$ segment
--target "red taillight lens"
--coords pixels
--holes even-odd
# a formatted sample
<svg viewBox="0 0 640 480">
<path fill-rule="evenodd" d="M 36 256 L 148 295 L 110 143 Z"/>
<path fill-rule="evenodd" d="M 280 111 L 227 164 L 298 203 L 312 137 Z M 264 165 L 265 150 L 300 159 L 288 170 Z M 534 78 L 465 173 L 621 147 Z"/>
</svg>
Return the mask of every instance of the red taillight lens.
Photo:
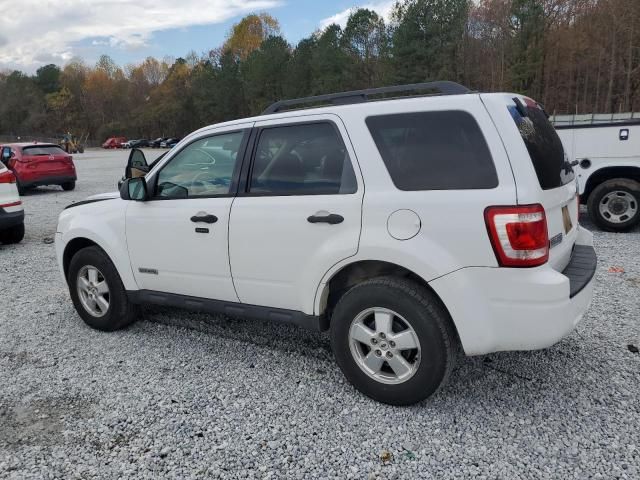
<svg viewBox="0 0 640 480">
<path fill-rule="evenodd" d="M 548 261 L 549 253 L 549 241 L 545 211 L 541 204 L 531 205 L 503 207 L 488 207 L 485 211 L 485 220 L 494 251 L 500 265 L 506 267 L 531 267 L 541 265 Z"/>
<path fill-rule="evenodd" d="M 15 184 L 16 182 L 16 178 L 14 174 L 10 171 L 8 171 L 0 173 L 0 183 L 1 183 L 8 184 L 6 183 Z"/>
</svg>

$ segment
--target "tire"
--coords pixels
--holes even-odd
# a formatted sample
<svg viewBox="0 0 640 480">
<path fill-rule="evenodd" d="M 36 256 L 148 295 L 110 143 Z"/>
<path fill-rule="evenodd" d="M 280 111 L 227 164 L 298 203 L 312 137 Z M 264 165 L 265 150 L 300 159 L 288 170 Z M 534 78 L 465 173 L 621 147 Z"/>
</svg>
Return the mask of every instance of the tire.
<svg viewBox="0 0 640 480">
<path fill-rule="evenodd" d="M 118 272 L 112 262 L 103 250 L 96 246 L 82 248 L 72 258 L 69 267 L 67 280 L 72 300 L 76 310 L 85 323 L 95 329 L 103 331 L 115 331 L 126 327 L 135 321 L 137 317 L 137 307 L 129 301 Z M 91 279 L 91 275 L 84 276 L 88 269 L 96 269 L 98 274 L 94 285 L 100 285 L 102 281 L 106 282 L 108 294 L 103 296 L 107 301 L 109 307 L 103 308 L 98 306 L 98 302 L 94 302 L 94 313 L 85 305 L 92 303 L 87 300 L 88 295 L 85 290 L 82 300 L 79 285 L 79 276 Z M 96 316 L 96 311 L 101 314 Z"/>
<path fill-rule="evenodd" d="M 434 394 L 448 379 L 456 358 L 458 341 L 449 315 L 434 294 L 412 281 L 394 277 L 379 277 L 364 282 L 351 288 L 338 302 L 331 318 L 331 343 L 337 363 L 348 380 L 361 392 L 378 401 L 393 405 L 410 405 L 421 401 Z M 408 350 L 392 349 L 394 335 L 398 334 L 399 328 L 407 325 L 412 329 L 412 342 L 417 337 L 420 349 Z M 388 377 L 383 381 L 375 378 L 361 367 L 358 358 L 374 355 L 376 349 L 382 353 L 376 361 L 384 360 L 378 374 Z M 366 333 L 373 333 L 377 343 L 372 344 L 367 354 L 368 345 L 354 341 L 351 337 L 352 329 L 361 322 L 368 323 L 371 327 Z M 381 310 L 383 315 L 393 311 L 393 330 L 386 330 L 392 334 L 382 337 L 377 331 L 375 317 Z M 392 370 L 387 360 L 396 362 L 399 354 L 406 364 L 413 365 L 411 374 L 403 379 Z M 367 314 L 372 308 L 376 311 Z"/>
<path fill-rule="evenodd" d="M 68 182 L 61 184 L 62 189 L 65 191 L 71 191 L 75 189 L 75 185 L 76 183 L 75 181 L 72 181 Z"/>
<path fill-rule="evenodd" d="M 78 148 L 78 152 L 81 154 L 85 153 L 84 152 L 84 148 L 85 147 L 81 146 Z"/>
<path fill-rule="evenodd" d="M 25 194 L 26 190 L 26 188 L 22 186 L 22 185 L 18 178 L 17 180 L 17 175 L 16 177 L 16 185 L 18 192 L 19 195 L 22 196 Z"/>
<path fill-rule="evenodd" d="M 623 232 L 628 231 L 640 223 L 640 183 L 634 180 L 622 178 L 608 180 L 598 185 L 590 194 L 587 201 L 589 215 L 592 221 L 602 230 L 614 232 Z M 611 204 L 623 211 L 622 215 L 615 215 L 617 211 Z"/>
<path fill-rule="evenodd" d="M 22 241 L 24 237 L 25 231 L 24 223 L 11 227 L 0 232 L 0 243 L 5 244 L 16 244 Z"/>
</svg>

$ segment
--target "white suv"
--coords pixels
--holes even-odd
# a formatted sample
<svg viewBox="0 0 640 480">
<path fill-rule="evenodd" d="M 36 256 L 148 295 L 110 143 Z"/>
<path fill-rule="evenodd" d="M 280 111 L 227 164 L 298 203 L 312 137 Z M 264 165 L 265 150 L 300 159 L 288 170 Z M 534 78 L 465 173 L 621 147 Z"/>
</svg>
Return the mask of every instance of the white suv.
<svg viewBox="0 0 640 480">
<path fill-rule="evenodd" d="M 109 331 L 124 327 L 136 319 L 136 304 L 153 303 L 296 324 L 318 330 L 330 330 L 335 358 L 347 378 L 362 392 L 382 402 L 399 405 L 415 403 L 434 393 L 450 373 L 459 345 L 468 356 L 506 350 L 540 349 L 554 344 L 574 329 L 591 302 L 596 259 L 591 234 L 579 226 L 576 183 L 559 139 L 542 109 L 533 100 L 513 94 L 480 94 L 448 81 L 313 97 L 274 104 L 262 116 L 210 126 L 191 134 L 154 165 L 147 167 L 142 152 L 134 149 L 120 193 L 97 196 L 69 207 L 60 215 L 56 238 L 57 257 L 78 314 L 92 327 Z M 383 98 L 407 90 L 413 97 Z M 414 95 L 438 90 L 439 95 Z"/>
<path fill-rule="evenodd" d="M 11 244 L 18 243 L 23 239 L 25 231 L 24 224 L 24 212 L 22 203 L 20 199 L 15 176 L 4 164 L 0 162 L 0 243 L 5 244 Z"/>
</svg>

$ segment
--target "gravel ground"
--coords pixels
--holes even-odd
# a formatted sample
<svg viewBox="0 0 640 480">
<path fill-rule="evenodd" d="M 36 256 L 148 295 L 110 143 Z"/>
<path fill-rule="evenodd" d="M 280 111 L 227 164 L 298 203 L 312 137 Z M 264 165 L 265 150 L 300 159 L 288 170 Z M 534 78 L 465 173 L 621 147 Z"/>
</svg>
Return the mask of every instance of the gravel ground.
<svg viewBox="0 0 640 480">
<path fill-rule="evenodd" d="M 58 187 L 42 187 L 24 197 L 28 231 L 22 244 L 0 248 L 0 464 L 1 478 L 363 478 L 640 478 L 640 354 L 629 351 L 628 344 L 640 345 L 640 230 L 625 234 L 595 233 L 599 263 L 594 303 L 575 333 L 550 349 L 536 352 L 508 353 L 461 359 L 448 385 L 430 400 L 409 408 L 388 407 L 364 397 L 347 383 L 333 361 L 328 337 L 285 326 L 164 309 L 146 309 L 143 319 L 124 331 L 108 334 L 90 330 L 77 316 L 58 272 L 52 239 L 60 209 L 93 193 L 115 190 L 127 153 L 94 151 L 75 156 L 80 179 L 74 192 L 64 192 Z"/>
</svg>

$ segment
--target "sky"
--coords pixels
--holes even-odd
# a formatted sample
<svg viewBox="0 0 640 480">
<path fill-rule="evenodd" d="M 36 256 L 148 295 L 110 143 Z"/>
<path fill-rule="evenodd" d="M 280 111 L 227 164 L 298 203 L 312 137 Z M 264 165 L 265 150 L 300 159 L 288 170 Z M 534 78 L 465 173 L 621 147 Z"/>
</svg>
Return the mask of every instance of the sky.
<svg viewBox="0 0 640 480">
<path fill-rule="evenodd" d="M 201 54 L 221 45 L 233 24 L 249 13 L 267 12 L 279 20 L 284 37 L 293 45 L 316 30 L 321 29 L 332 23 L 345 24 L 351 10 L 360 7 L 371 8 L 387 19 L 395 0 L 139 0 L 0 0 L 0 70 L 18 69 L 32 74 L 41 66 L 51 63 L 63 65 L 74 57 L 81 57 L 91 65 L 103 54 L 109 55 L 120 65 L 139 62 L 148 56 L 178 58 L 192 51 Z"/>
</svg>

